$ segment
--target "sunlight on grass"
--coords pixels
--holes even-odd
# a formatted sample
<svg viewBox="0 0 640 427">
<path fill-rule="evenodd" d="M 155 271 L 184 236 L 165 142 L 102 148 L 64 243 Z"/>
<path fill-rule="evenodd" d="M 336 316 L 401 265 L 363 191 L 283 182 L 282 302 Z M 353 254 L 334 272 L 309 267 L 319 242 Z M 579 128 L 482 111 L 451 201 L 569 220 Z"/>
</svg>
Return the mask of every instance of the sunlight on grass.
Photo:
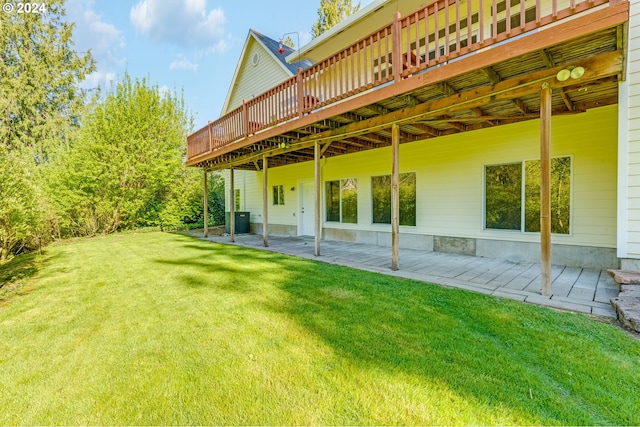
<svg viewBox="0 0 640 427">
<path fill-rule="evenodd" d="M 0 310 L 0 386 L 4 392 L 0 425 L 96 424 L 162 425 L 243 424 L 441 424 L 578 425 L 640 423 L 639 379 L 640 343 L 614 327 L 596 322 L 582 315 L 563 313 L 506 300 L 239 247 L 212 244 L 181 235 L 150 233 L 112 236 L 50 246 L 28 294 L 16 296 Z"/>
</svg>

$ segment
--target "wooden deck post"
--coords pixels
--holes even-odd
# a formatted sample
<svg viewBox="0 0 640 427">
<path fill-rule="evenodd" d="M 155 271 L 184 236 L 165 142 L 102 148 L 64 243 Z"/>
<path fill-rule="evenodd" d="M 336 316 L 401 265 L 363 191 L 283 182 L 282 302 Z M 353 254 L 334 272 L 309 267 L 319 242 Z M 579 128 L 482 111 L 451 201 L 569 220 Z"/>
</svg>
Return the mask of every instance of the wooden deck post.
<svg viewBox="0 0 640 427">
<path fill-rule="evenodd" d="M 203 224 L 203 233 L 205 238 L 209 237 L 208 236 L 208 189 L 207 174 L 207 170 L 203 169 L 204 174 L 203 185 L 204 192 L 203 195 L 203 213 L 204 217 Z"/>
<path fill-rule="evenodd" d="M 242 105 L 242 121 L 243 131 L 242 133 L 245 138 L 248 137 L 251 132 L 250 131 L 249 119 L 247 101 L 243 98 Z"/>
<path fill-rule="evenodd" d="M 320 256 L 321 221 L 321 186 L 320 149 L 320 145 L 319 141 L 315 141 L 314 148 L 314 168 L 315 190 L 315 199 L 314 203 L 315 215 L 315 239 L 314 237 L 315 247 L 314 252 L 315 256 Z"/>
<path fill-rule="evenodd" d="M 392 237 L 392 260 L 391 269 L 395 271 L 399 269 L 399 144 L 400 132 L 399 127 L 395 122 L 392 126 L 392 164 L 391 187 L 391 207 L 392 211 L 391 215 Z"/>
<path fill-rule="evenodd" d="M 268 247 L 268 184 L 268 158 L 265 154 L 263 157 L 263 243 L 264 247 Z"/>
<path fill-rule="evenodd" d="M 213 151 L 213 136 L 212 125 L 212 121 L 208 121 L 208 126 L 207 130 L 208 132 L 208 136 L 209 152 Z"/>
<path fill-rule="evenodd" d="M 299 66 L 298 68 L 296 76 L 297 94 L 298 104 L 297 108 L 299 117 L 303 117 L 305 105 L 304 100 L 304 89 L 303 85 L 302 73 L 303 69 Z"/>
<path fill-rule="evenodd" d="M 230 169 L 230 210 L 229 208 L 230 216 L 229 222 L 230 226 L 230 238 L 231 242 L 235 242 L 235 200 L 234 177 L 234 169 L 232 166 Z"/>
<path fill-rule="evenodd" d="M 394 81 L 398 83 L 401 79 L 402 67 L 402 40 L 401 29 L 402 31 L 400 20 L 401 16 L 400 12 L 396 11 L 394 15 L 392 26 L 392 45 L 391 60 L 393 69 L 393 73 Z"/>
<path fill-rule="evenodd" d="M 541 111 L 540 162 L 540 231 L 541 253 L 541 293 L 545 296 L 550 296 L 552 292 L 551 279 L 551 216 L 550 201 L 551 161 L 550 151 L 551 139 L 551 116 L 552 106 L 551 89 L 547 82 L 542 86 L 541 97 Z"/>
</svg>

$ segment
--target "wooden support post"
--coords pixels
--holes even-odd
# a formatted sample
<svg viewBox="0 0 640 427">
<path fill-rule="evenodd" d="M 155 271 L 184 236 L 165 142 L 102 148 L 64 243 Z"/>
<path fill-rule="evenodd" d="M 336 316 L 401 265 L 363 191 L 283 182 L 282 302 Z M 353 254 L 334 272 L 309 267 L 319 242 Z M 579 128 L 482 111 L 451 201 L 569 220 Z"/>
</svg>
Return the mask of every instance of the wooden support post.
<svg viewBox="0 0 640 427">
<path fill-rule="evenodd" d="M 394 123 L 392 126 L 392 164 L 391 187 L 391 206 L 392 212 L 391 216 L 392 236 L 392 260 L 391 269 L 395 271 L 399 269 L 399 146 L 400 130 L 398 125 Z"/>
<path fill-rule="evenodd" d="M 204 191 L 203 198 L 203 214 L 204 218 L 203 223 L 203 233 L 205 238 L 209 237 L 208 236 L 208 193 L 207 170 L 203 169 L 204 174 L 203 187 Z"/>
<path fill-rule="evenodd" d="M 235 242 L 235 199 L 234 176 L 234 171 L 233 166 L 230 170 L 230 206 L 229 210 L 230 214 L 230 238 L 231 242 Z"/>
<path fill-rule="evenodd" d="M 321 155 L 320 150 L 320 142 L 316 141 L 314 145 L 314 167 L 315 189 L 315 199 L 314 203 L 315 215 L 315 251 L 314 249 L 315 256 L 320 256 L 321 223 L 321 176 L 320 159 Z"/>
<path fill-rule="evenodd" d="M 268 247 L 268 184 L 268 158 L 265 154 L 263 157 L 263 243 L 264 247 Z"/>
<path fill-rule="evenodd" d="M 552 292 L 551 279 L 551 215 L 550 202 L 551 160 L 550 150 L 551 140 L 551 116 L 552 106 L 551 89 L 547 83 L 542 86 L 541 97 L 541 111 L 540 160 L 541 175 L 540 178 L 540 231 L 541 253 L 541 291 L 543 296 L 550 296 Z"/>
</svg>

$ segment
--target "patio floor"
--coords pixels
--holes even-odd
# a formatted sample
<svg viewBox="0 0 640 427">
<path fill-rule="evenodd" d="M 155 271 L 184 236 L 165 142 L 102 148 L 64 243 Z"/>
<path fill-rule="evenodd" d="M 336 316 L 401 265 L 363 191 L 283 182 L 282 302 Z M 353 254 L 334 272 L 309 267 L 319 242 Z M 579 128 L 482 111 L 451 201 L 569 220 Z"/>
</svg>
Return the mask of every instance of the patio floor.
<svg viewBox="0 0 640 427">
<path fill-rule="evenodd" d="M 235 243 L 230 242 L 229 236 L 210 235 L 206 240 L 226 244 L 232 244 L 266 250 L 369 271 L 483 293 L 560 309 L 608 317 L 617 317 L 610 303 L 610 298 L 618 296 L 620 287 L 605 270 L 553 265 L 552 270 L 552 296 L 546 297 L 541 295 L 540 274 L 540 263 L 516 262 L 498 259 L 411 249 L 400 249 L 400 267 L 398 271 L 391 270 L 391 247 L 334 241 L 322 241 L 320 247 L 320 257 L 314 256 L 314 238 L 296 237 L 269 237 L 269 247 L 264 248 L 261 235 L 245 234 L 235 236 Z M 202 230 L 194 230 L 189 234 L 204 239 Z"/>
</svg>

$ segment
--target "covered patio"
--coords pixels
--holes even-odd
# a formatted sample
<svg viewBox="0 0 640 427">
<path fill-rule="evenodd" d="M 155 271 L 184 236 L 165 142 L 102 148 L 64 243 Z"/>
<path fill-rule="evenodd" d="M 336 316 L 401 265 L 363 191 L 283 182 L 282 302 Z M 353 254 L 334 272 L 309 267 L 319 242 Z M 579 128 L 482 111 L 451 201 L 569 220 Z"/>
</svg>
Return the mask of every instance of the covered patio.
<svg viewBox="0 0 640 427">
<path fill-rule="evenodd" d="M 323 251 L 321 256 L 314 256 L 314 237 L 270 237 L 269 246 L 265 248 L 261 235 L 249 234 L 236 235 L 233 243 L 228 235 L 210 235 L 205 238 L 201 230 L 194 230 L 191 234 L 196 237 L 222 244 L 230 244 L 281 253 L 398 277 L 432 283 L 447 287 L 462 289 L 559 309 L 607 317 L 617 317 L 610 303 L 611 298 L 618 296 L 620 287 L 605 270 L 553 265 L 551 270 L 552 292 L 550 296 L 542 296 L 540 287 L 541 263 L 520 262 L 440 252 L 401 248 L 400 253 L 402 262 L 397 271 L 392 269 L 389 247 L 338 241 L 322 241 Z"/>
<path fill-rule="evenodd" d="M 618 85 L 625 79 L 626 27 L 629 17 L 629 2 L 620 0 L 527 2 L 466 2 L 438 0 L 404 16 L 396 12 L 383 27 L 258 96 L 254 97 L 188 137 L 186 166 L 202 168 L 205 194 L 208 172 L 229 169 L 228 200 L 235 200 L 235 170 L 259 173 L 261 182 L 254 195 L 257 201 L 262 194 L 261 238 L 246 237 L 246 244 L 267 247 L 300 256 L 318 256 L 320 260 L 359 263 L 369 269 L 399 270 L 395 274 L 452 286 L 457 281 L 475 284 L 483 272 L 499 272 L 475 289 L 548 305 L 569 304 L 582 293 L 584 308 L 559 307 L 592 313 L 595 307 L 613 313 L 607 301 L 616 292 L 613 284 L 608 296 L 597 292 L 600 281 L 609 281 L 602 272 L 552 266 L 551 187 L 551 117 L 576 116 L 594 109 L 619 103 Z M 400 145 L 467 133 L 539 119 L 540 192 L 539 229 L 540 264 L 501 263 L 462 257 L 458 267 L 477 265 L 481 272 L 467 281 L 472 272 L 445 266 L 438 276 L 429 268 L 441 264 L 427 261 L 425 269 L 408 267 L 426 255 L 400 248 Z M 389 159 L 391 189 L 390 250 L 383 249 L 379 259 L 363 265 L 361 253 L 376 254 L 375 248 L 358 249 L 354 244 L 325 242 L 321 258 L 320 243 L 326 223 L 323 219 L 323 175 L 321 163 L 341 156 L 390 148 Z M 305 163 L 313 166 L 314 203 L 308 203 L 307 213 L 314 212 L 313 232 L 297 232 L 316 236 L 314 240 L 280 240 L 269 232 L 280 225 L 270 215 L 270 170 Z M 533 276 L 520 290 L 516 282 L 501 283 L 499 277 L 517 267 L 524 269 L 517 277 Z M 229 202 L 231 242 L 234 238 L 235 204 Z M 581 290 L 587 280 L 593 292 Z M 428 256 L 446 256 L 437 252 Z"/>
</svg>

